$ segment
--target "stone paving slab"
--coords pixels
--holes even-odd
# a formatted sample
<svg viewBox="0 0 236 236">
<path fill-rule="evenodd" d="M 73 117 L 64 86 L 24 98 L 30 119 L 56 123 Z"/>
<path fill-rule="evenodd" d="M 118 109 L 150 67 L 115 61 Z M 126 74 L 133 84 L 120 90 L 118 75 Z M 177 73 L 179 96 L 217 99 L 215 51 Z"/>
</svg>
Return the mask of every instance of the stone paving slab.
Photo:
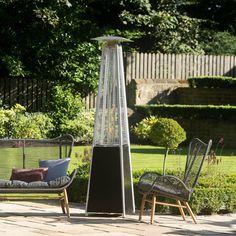
<svg viewBox="0 0 236 236">
<path fill-rule="evenodd" d="M 156 214 L 155 219 L 155 223 L 152 225 L 149 224 L 149 216 L 145 215 L 142 222 L 138 222 L 138 215 L 129 215 L 124 218 L 120 217 L 90 216 L 85 217 L 84 210 L 84 205 L 71 204 L 71 218 L 69 219 L 61 213 L 61 208 L 51 202 L 35 202 L 16 201 L 12 202 L 0 202 L 0 236 L 68 236 L 72 236 L 76 235 L 85 236 L 138 236 L 161 235 L 166 235 L 170 236 L 175 235 L 192 235 L 201 236 L 236 235 L 236 214 L 219 215 L 209 216 L 198 216 L 198 225 L 194 225 L 189 218 L 185 223 L 180 216 L 164 215 L 160 215 Z"/>
</svg>

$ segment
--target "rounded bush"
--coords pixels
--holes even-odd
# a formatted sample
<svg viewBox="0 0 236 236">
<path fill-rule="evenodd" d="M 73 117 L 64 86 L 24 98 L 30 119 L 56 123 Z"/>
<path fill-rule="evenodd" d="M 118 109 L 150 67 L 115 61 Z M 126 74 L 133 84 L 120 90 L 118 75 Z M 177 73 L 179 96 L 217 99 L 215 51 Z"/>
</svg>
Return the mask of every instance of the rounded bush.
<svg viewBox="0 0 236 236">
<path fill-rule="evenodd" d="M 159 118 L 157 122 L 153 125 L 150 134 L 150 140 L 156 145 L 168 148 L 174 148 L 178 147 L 178 145 L 186 139 L 186 133 L 182 127 L 180 126 L 178 122 L 172 119 L 166 118 Z"/>
</svg>

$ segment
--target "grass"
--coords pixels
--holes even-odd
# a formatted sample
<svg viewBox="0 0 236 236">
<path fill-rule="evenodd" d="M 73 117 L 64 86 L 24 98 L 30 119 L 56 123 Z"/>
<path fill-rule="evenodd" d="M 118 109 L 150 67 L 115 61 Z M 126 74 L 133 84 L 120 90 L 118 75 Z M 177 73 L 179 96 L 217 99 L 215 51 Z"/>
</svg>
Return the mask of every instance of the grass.
<svg viewBox="0 0 236 236">
<path fill-rule="evenodd" d="M 137 146 L 139 145 L 131 145 L 131 150 L 132 164 L 133 170 L 145 169 L 156 170 L 162 170 L 163 160 L 165 150 L 162 148 L 153 146 L 143 145 Z M 235 150 L 231 149 L 223 149 L 221 155 L 219 155 L 220 149 L 217 158 L 219 161 L 219 165 L 214 165 L 216 170 L 223 173 L 236 173 L 236 155 Z M 179 149 L 181 150 L 176 152 L 170 151 L 167 160 L 167 169 L 171 170 L 180 169 L 184 169 L 187 153 L 187 147 L 183 147 Z M 206 160 L 204 164 L 204 169 L 209 168 Z"/>
<path fill-rule="evenodd" d="M 147 169 L 152 170 L 162 170 L 164 154 L 165 150 L 164 148 L 148 145 L 131 145 L 131 149 L 132 167 L 133 170 Z M 236 161 L 235 150 L 231 149 L 223 149 L 221 156 L 216 157 L 220 160 L 219 165 L 215 165 L 215 169 L 223 173 L 236 173 Z M 187 147 L 183 147 L 178 151 L 170 151 L 167 160 L 167 169 L 169 170 L 184 169 L 187 153 Z M 77 155 L 83 156 L 84 147 L 80 146 L 74 148 L 72 157 L 77 153 Z M 82 161 L 77 158 L 72 158 L 74 160 L 74 164 L 78 164 Z M 207 160 L 204 165 L 204 169 L 208 168 Z"/>
<path fill-rule="evenodd" d="M 165 150 L 165 149 L 158 147 L 145 145 L 145 146 L 132 145 L 131 147 L 131 151 L 132 165 L 133 170 L 146 169 L 155 170 L 159 169 L 161 170 L 163 165 L 163 161 Z M 172 169 L 179 168 L 183 169 L 185 164 L 186 159 L 186 155 L 182 155 L 182 151 L 178 151 L 174 153 L 173 151 L 170 151 L 169 156 L 168 154 L 166 165 L 167 163 L 167 167 Z"/>
<path fill-rule="evenodd" d="M 142 169 L 155 170 L 162 171 L 163 160 L 165 149 L 160 147 L 145 145 L 131 145 L 131 149 L 132 167 L 133 171 Z M 7 149 L 1 149 L 2 155 L 0 170 L 0 178 L 9 179 L 11 174 L 11 169 L 14 167 L 22 168 L 22 154 L 19 149 L 15 149 L 9 153 Z M 236 173 L 236 157 L 233 149 L 224 149 L 221 156 L 217 158 L 222 160 L 219 165 L 215 166 L 215 169 L 223 173 Z M 186 155 L 187 151 L 185 146 L 181 150 L 176 152 L 170 151 L 167 160 L 167 170 L 184 169 L 186 159 Z M 74 146 L 73 150 L 71 162 L 69 166 L 69 170 L 70 172 L 81 163 L 84 153 L 85 146 Z M 38 158 L 36 157 L 28 160 L 27 165 L 28 168 L 38 166 Z M 208 168 L 206 161 L 204 169 Z M 50 159 L 50 155 L 49 157 L 44 156 L 44 158 Z"/>
</svg>

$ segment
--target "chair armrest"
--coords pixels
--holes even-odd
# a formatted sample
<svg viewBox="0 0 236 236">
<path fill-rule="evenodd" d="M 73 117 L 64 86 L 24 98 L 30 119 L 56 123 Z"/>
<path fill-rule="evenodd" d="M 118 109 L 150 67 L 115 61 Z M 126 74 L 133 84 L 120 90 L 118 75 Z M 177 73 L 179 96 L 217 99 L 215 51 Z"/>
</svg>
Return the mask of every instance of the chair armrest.
<svg viewBox="0 0 236 236">
<path fill-rule="evenodd" d="M 71 180 L 72 179 L 73 180 L 77 172 L 77 169 L 74 169 L 70 174 L 69 176 Z"/>
<path fill-rule="evenodd" d="M 74 169 L 70 175 L 69 174 L 70 180 L 64 187 L 63 185 L 63 188 L 67 188 L 73 181 L 74 177 L 75 178 L 77 171 L 77 169 Z"/>
<path fill-rule="evenodd" d="M 139 191 L 142 193 L 146 192 L 147 193 L 151 191 L 153 187 L 153 185 L 154 185 L 157 178 L 161 176 L 161 174 L 157 172 L 145 172 L 140 178 L 137 186 Z"/>
</svg>

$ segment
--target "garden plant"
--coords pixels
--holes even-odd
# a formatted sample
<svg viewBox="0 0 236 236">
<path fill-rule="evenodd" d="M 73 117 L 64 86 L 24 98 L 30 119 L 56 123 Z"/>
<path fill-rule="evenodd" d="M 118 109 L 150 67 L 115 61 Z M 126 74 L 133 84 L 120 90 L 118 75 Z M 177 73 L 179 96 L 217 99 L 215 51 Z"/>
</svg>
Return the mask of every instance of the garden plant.
<svg viewBox="0 0 236 236">
<path fill-rule="evenodd" d="M 172 119 L 166 118 L 157 118 L 153 116 L 149 116 L 151 117 L 145 118 L 133 128 L 134 133 L 140 138 L 149 140 L 154 144 L 165 148 L 164 160 L 163 165 L 163 174 L 165 174 L 166 164 L 166 159 L 168 155 L 169 150 L 177 148 L 179 144 L 186 140 L 186 134 L 184 130 L 178 123 L 178 122 Z"/>
</svg>

